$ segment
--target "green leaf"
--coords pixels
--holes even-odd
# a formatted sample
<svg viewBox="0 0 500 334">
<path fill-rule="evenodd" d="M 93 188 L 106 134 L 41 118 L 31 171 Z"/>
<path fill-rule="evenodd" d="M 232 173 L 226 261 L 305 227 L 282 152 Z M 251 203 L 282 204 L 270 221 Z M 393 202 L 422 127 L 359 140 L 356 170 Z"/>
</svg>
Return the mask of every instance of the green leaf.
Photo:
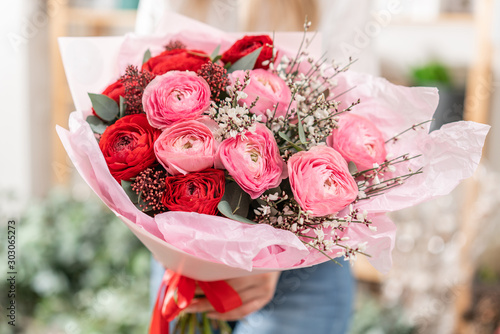
<svg viewBox="0 0 500 334">
<path fill-rule="evenodd" d="M 215 58 L 219 56 L 220 49 L 221 45 L 219 44 L 214 50 L 210 56 L 210 60 L 211 58 L 213 63 L 214 62 L 217 60 L 214 60 Z"/>
<path fill-rule="evenodd" d="M 358 172 L 358 169 L 354 162 L 350 161 L 349 160 L 348 166 L 349 172 L 352 174 L 354 174 Z"/>
<path fill-rule="evenodd" d="M 249 224 L 257 224 L 257 223 L 250 220 L 241 216 L 234 214 L 232 209 L 230 205 L 227 201 L 223 200 L 218 204 L 218 210 L 225 216 L 230 219 Z"/>
<path fill-rule="evenodd" d="M 152 210 L 152 208 L 149 204 L 144 201 L 141 195 L 143 194 L 141 192 L 138 197 L 137 203 L 135 203 L 135 205 L 140 211 L 147 212 Z"/>
<path fill-rule="evenodd" d="M 217 55 L 216 57 L 212 59 L 212 62 L 215 63 L 221 59 L 223 57 L 221 55 Z"/>
<path fill-rule="evenodd" d="M 132 202 L 132 203 L 137 204 L 139 200 L 139 197 L 137 193 L 134 190 L 133 191 L 131 186 L 133 182 L 131 181 L 129 181 L 121 180 L 121 185 L 125 192 Z"/>
<path fill-rule="evenodd" d="M 117 103 L 112 99 L 105 95 L 101 94 L 88 93 L 93 107 L 96 114 L 102 119 L 109 122 L 115 120 L 119 113 L 119 108 Z"/>
<path fill-rule="evenodd" d="M 93 115 L 90 115 L 86 118 L 87 124 L 88 122 L 91 128 L 94 133 L 103 134 L 106 129 L 108 125 L 103 122 L 102 120 L 97 117 Z"/>
<path fill-rule="evenodd" d="M 145 53 L 144 54 L 142 64 L 146 63 L 152 56 L 151 53 L 150 49 L 147 49 Z"/>
<path fill-rule="evenodd" d="M 185 51 L 189 54 L 195 55 L 201 57 L 205 57 L 210 58 L 209 56 L 203 53 L 200 53 L 192 51 Z"/>
<path fill-rule="evenodd" d="M 279 132 L 278 135 L 290 144 L 298 151 L 303 151 L 304 149 L 299 146 L 291 141 L 291 140 L 288 135 L 287 135 L 283 132 Z"/>
<path fill-rule="evenodd" d="M 223 200 L 228 202 L 231 208 L 233 208 L 232 213 L 243 217 L 247 216 L 251 200 L 250 196 L 244 191 L 241 188 L 236 182 L 226 182 L 225 190 L 224 195 L 222 199 Z"/>
<path fill-rule="evenodd" d="M 263 47 L 260 47 L 251 53 L 241 58 L 237 61 L 228 69 L 228 73 L 231 73 L 238 70 L 253 70 L 257 59 L 258 58 Z"/>
<path fill-rule="evenodd" d="M 121 118 L 125 116 L 125 113 L 127 108 L 127 104 L 125 102 L 125 98 L 122 96 L 120 96 L 119 99 L 119 118 Z"/>
<path fill-rule="evenodd" d="M 297 112 L 298 122 L 298 128 L 299 138 L 301 142 L 301 143 L 305 145 L 307 141 L 306 138 L 305 133 L 304 131 L 302 121 L 299 112 Z"/>
<path fill-rule="evenodd" d="M 213 334 L 213 332 L 211 328 L 209 320 L 206 316 L 205 314 L 202 315 L 203 329 L 203 334 Z"/>
</svg>

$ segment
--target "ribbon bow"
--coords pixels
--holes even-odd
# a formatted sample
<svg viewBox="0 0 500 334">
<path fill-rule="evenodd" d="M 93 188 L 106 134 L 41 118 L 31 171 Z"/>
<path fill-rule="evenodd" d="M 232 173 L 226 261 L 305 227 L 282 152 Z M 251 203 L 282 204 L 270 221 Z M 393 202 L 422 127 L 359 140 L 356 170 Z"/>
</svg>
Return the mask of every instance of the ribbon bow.
<svg viewBox="0 0 500 334">
<path fill-rule="evenodd" d="M 199 281 L 186 277 L 167 269 L 165 273 L 157 295 L 157 299 L 153 311 L 150 327 L 149 334 L 169 334 L 169 322 L 175 319 L 179 313 L 191 303 L 195 294 L 196 285 L 200 286 L 209 301 L 217 312 L 223 313 L 236 308 L 242 305 L 242 301 L 238 294 L 229 284 L 224 281 L 215 281 L 211 282 Z"/>
</svg>

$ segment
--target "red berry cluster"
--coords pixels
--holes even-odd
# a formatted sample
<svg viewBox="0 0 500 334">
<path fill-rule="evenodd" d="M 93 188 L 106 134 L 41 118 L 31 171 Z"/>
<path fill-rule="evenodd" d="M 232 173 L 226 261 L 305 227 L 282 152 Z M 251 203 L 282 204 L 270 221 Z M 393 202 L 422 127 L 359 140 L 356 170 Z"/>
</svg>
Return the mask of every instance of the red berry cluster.
<svg viewBox="0 0 500 334">
<path fill-rule="evenodd" d="M 144 90 L 149 83 L 154 79 L 154 75 L 147 71 L 139 71 L 137 67 L 130 64 L 127 68 L 125 74 L 119 79 L 122 81 L 125 88 L 125 96 L 124 96 L 127 106 L 125 114 L 137 114 L 143 112 L 142 99 L 143 94 Z"/>
<path fill-rule="evenodd" d="M 210 61 L 205 64 L 201 66 L 200 70 L 197 71 L 197 74 L 206 80 L 210 87 L 212 100 L 217 103 L 220 101 L 221 93 L 225 92 L 226 88 L 230 83 L 226 69 L 221 66 L 214 63 Z"/>
<path fill-rule="evenodd" d="M 139 205 L 142 211 L 148 211 L 152 210 L 156 212 L 164 212 L 168 210 L 162 203 L 162 198 L 166 188 L 165 181 L 167 174 L 164 170 L 156 170 L 152 168 L 147 168 L 138 175 L 131 186 L 133 191 L 135 191 L 146 205 L 140 203 Z"/>
<path fill-rule="evenodd" d="M 186 49 L 187 47 L 185 44 L 178 40 L 171 40 L 166 46 L 165 44 L 165 49 L 169 51 L 177 49 Z"/>
</svg>

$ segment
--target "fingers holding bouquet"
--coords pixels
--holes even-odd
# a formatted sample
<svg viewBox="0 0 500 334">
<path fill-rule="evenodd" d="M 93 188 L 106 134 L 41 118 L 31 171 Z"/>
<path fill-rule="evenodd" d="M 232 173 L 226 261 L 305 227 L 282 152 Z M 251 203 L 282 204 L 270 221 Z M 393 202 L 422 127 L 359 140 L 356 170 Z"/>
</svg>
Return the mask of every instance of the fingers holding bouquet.
<svg viewBox="0 0 500 334">
<path fill-rule="evenodd" d="M 224 313 L 216 312 L 206 297 L 196 297 L 188 307 L 184 311 L 188 313 L 206 313 L 209 318 L 229 321 L 238 320 L 262 308 L 273 298 L 278 280 L 280 276 L 280 272 L 273 272 L 268 273 L 231 279 L 226 281 L 240 296 L 242 303 L 240 307 Z M 202 293 L 202 290 L 198 287 L 196 293 Z"/>
</svg>

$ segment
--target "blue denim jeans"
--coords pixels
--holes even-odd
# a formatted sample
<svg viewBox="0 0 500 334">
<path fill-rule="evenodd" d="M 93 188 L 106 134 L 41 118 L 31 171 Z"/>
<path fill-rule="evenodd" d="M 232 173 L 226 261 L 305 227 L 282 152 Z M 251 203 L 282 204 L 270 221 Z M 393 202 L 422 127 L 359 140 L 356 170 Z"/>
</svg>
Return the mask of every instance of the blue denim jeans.
<svg viewBox="0 0 500 334">
<path fill-rule="evenodd" d="M 353 310 L 353 301 L 355 285 L 351 272 L 349 263 L 345 262 L 342 267 L 330 261 L 322 264 L 307 268 L 285 271 L 281 275 L 278 282 L 274 298 L 262 309 L 249 315 L 235 324 L 233 334 L 302 334 L 306 333 L 323 334 L 347 334 Z M 152 267 L 151 283 L 152 287 L 152 306 L 163 275 L 163 268 L 156 261 Z"/>
</svg>

